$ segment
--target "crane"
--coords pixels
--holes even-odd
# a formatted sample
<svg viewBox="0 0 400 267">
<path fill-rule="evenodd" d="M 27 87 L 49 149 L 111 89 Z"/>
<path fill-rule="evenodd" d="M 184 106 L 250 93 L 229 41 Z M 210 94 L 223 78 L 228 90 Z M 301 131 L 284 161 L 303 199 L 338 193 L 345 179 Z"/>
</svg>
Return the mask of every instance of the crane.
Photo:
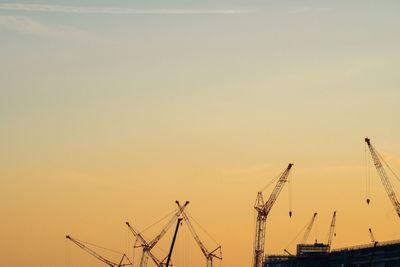
<svg viewBox="0 0 400 267">
<path fill-rule="evenodd" d="M 180 205 L 179 201 L 175 201 L 178 206 L 183 218 L 187 224 L 190 231 L 193 237 L 200 248 L 201 251 L 204 255 L 206 259 L 206 267 L 212 267 L 213 265 L 213 259 L 216 258 L 222 260 L 222 257 L 216 254 L 218 250 L 221 254 L 221 247 L 219 244 L 218 247 L 211 251 L 208 250 L 200 239 L 189 219 L 185 211 L 184 210 L 184 206 Z"/>
<path fill-rule="evenodd" d="M 373 233 L 371 228 L 369 228 L 369 232 L 372 244 L 373 243 L 377 243 L 376 239 Z"/>
<path fill-rule="evenodd" d="M 178 234 L 179 227 L 181 224 L 182 218 L 178 218 L 178 219 L 176 227 L 172 241 L 169 253 L 167 257 L 166 267 L 168 267 L 170 262 L 174 246 L 176 240 L 177 232 Z"/>
<path fill-rule="evenodd" d="M 302 240 L 301 243 L 304 244 L 306 243 L 312 228 L 316 218 L 317 214 L 318 213 L 314 213 L 314 214 L 311 220 L 306 229 Z"/>
<path fill-rule="evenodd" d="M 317 213 L 314 213 L 314 214 L 311 220 L 301 228 L 301 229 L 291 241 L 287 244 L 285 250 L 284 248 L 284 252 L 290 256 L 294 256 L 293 255 L 288 249 L 298 238 L 304 231 L 302 241 L 299 242 L 299 244 L 303 244 L 307 242 L 308 237 L 313 225 L 316 218 Z"/>
<path fill-rule="evenodd" d="M 284 249 L 284 252 L 288 254 L 288 256 L 295 256 L 293 254 L 286 249 Z"/>
<path fill-rule="evenodd" d="M 142 234 L 137 231 L 131 226 L 129 222 L 126 222 L 126 224 L 134 236 L 137 238 L 141 245 L 142 249 L 142 256 L 140 262 L 140 267 L 146 267 L 147 265 L 148 259 L 149 257 L 155 262 L 158 267 L 162 267 L 163 265 L 163 261 L 158 260 L 151 252 L 152 248 L 156 245 L 161 238 L 165 235 L 168 230 L 180 216 L 181 210 L 178 210 L 171 219 L 157 236 L 152 240 L 148 242 L 143 236 Z M 183 206 L 183 209 L 189 204 L 188 200 Z"/>
<path fill-rule="evenodd" d="M 371 228 L 369 228 L 369 232 L 371 240 L 372 243 L 374 244 L 373 249 L 371 253 L 370 259 L 369 260 L 368 267 L 372 266 L 373 259 L 375 255 L 377 244 L 378 246 L 378 240 L 377 242 Z"/>
<path fill-rule="evenodd" d="M 337 235 L 333 232 L 335 231 L 336 221 L 336 211 L 334 211 L 331 222 L 328 234 L 328 250 L 330 250 L 332 242 L 334 235 Z"/>
<path fill-rule="evenodd" d="M 263 263 L 264 250 L 265 240 L 265 232 L 266 220 L 269 213 L 271 209 L 278 197 L 285 183 L 287 182 L 290 171 L 294 163 L 289 163 L 288 167 L 284 171 L 279 178 L 267 202 L 264 203 L 262 191 L 258 192 L 256 202 L 254 207 L 257 212 L 256 230 L 255 235 L 254 247 L 253 266 L 256 267 L 262 267 Z M 289 214 L 291 217 L 291 212 Z"/>
<path fill-rule="evenodd" d="M 132 264 L 126 254 L 123 254 L 121 259 L 120 259 L 119 263 L 115 263 L 107 259 L 100 255 L 96 252 L 90 248 L 85 245 L 80 241 L 71 237 L 72 236 L 67 235 L 66 238 L 74 243 L 79 247 L 99 260 L 103 262 L 109 266 L 114 267 L 132 266 Z M 123 263 L 124 259 L 125 259 L 130 263 Z"/>
<path fill-rule="evenodd" d="M 397 214 L 400 218 L 400 204 L 397 197 L 393 187 L 385 170 L 381 161 L 381 158 L 383 162 L 384 161 L 380 154 L 378 152 L 372 145 L 369 138 L 365 138 L 365 141 L 368 146 L 372 158 L 375 166 L 389 198 L 391 202 L 394 207 Z M 367 202 L 368 204 L 369 200 L 368 198 Z"/>
</svg>

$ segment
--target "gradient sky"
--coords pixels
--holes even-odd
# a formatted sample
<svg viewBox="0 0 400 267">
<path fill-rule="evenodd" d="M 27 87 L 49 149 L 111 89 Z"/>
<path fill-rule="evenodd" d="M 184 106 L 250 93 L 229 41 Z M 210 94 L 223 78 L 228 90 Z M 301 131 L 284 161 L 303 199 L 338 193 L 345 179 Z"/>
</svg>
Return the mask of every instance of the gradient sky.
<svg viewBox="0 0 400 267">
<path fill-rule="evenodd" d="M 129 239 L 124 222 L 129 219 L 138 229 L 143 229 L 175 208 L 174 200 L 190 200 L 189 212 L 223 246 L 224 258 L 222 266 L 236 267 L 251 266 L 254 232 L 254 201 L 258 191 L 293 161 L 293 218 L 288 217 L 288 189 L 284 190 L 270 214 L 267 224 L 266 253 L 280 253 L 309 220 L 314 212 L 319 212 L 316 228 L 309 238 L 325 241 L 332 212 L 337 209 L 337 236 L 332 246 L 339 247 L 369 243 L 368 227 L 372 227 L 378 241 L 400 239 L 400 223 L 373 168 L 372 201 L 369 207 L 365 204 L 364 139 L 367 135 L 395 170 L 400 170 L 399 114 L 400 110 L 400 1 L 126 1 L 59 1 L 0 1 L 0 256 L 4 266 L 29 266 L 58 267 L 65 266 L 66 253 L 71 266 L 104 266 L 64 240 L 65 234 L 118 250 L 127 249 Z M 175 256 L 176 267 L 204 266 L 205 262 L 193 244 L 188 245 L 188 230 L 183 228 Z M 168 248 L 169 236 L 163 247 Z M 207 246 L 214 246 L 208 239 Z"/>
</svg>

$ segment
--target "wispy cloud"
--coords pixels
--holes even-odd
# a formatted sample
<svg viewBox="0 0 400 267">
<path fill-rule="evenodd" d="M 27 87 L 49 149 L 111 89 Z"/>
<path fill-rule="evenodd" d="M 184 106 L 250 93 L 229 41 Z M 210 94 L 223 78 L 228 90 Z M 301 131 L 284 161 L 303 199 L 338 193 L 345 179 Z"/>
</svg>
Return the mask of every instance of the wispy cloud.
<svg viewBox="0 0 400 267">
<path fill-rule="evenodd" d="M 39 12 L 58 13 L 88 14 L 98 14 L 121 15 L 208 15 L 217 14 L 226 15 L 245 14 L 250 12 L 249 10 L 241 9 L 142 9 L 126 8 L 104 7 L 85 7 L 75 6 L 53 5 L 31 4 L 5 3 L 0 4 L 0 10 L 17 11 Z"/>
<path fill-rule="evenodd" d="M 19 33 L 23 34 L 27 34 L 46 37 L 51 37 L 59 39 L 88 39 L 91 35 L 90 33 L 77 29 L 63 25 L 52 25 L 41 23 L 40 21 L 33 19 L 29 17 L 22 16 L 6 15 L 0 15 L 0 29 Z"/>
</svg>

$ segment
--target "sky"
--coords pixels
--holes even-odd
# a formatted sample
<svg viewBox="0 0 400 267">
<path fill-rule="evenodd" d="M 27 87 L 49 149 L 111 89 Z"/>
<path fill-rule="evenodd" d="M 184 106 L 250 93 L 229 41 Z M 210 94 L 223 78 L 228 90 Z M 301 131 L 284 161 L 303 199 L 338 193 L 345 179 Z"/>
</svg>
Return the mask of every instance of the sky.
<svg viewBox="0 0 400 267">
<path fill-rule="evenodd" d="M 334 248 L 370 243 L 368 228 L 372 228 L 378 241 L 400 239 L 399 220 L 372 165 L 371 167 L 371 205 L 366 205 L 365 152 L 364 137 L 368 136 L 394 170 L 400 170 L 399 114 L 400 22 L 398 1 L 217 1 L 4 1 L 0 0 L 0 253 L 3 265 L 52 267 L 73 266 L 105 266 L 64 239 L 66 235 L 120 251 L 126 251 L 138 261 L 141 250 L 131 251 L 134 241 L 124 223 L 129 220 L 137 229 L 144 229 L 175 209 L 175 200 L 190 201 L 188 211 L 206 231 L 196 228 L 210 251 L 217 245 L 206 233 L 223 246 L 223 267 L 251 266 L 255 219 L 254 203 L 258 191 L 283 171 L 289 162 L 294 162 L 290 186 L 284 188 L 268 217 L 265 252 L 269 254 L 283 253 L 283 249 L 295 250 L 292 240 L 317 211 L 318 217 L 310 239 L 325 242 L 332 213 L 337 210 L 336 236 L 333 242 Z M 174 256 L 175 267 L 204 266 L 206 260 L 190 238 L 187 226 L 182 226 Z M 154 253 L 163 258 L 171 240 L 171 230 Z M 161 222 L 145 233 L 150 238 L 163 227 Z M 98 250 L 117 262 L 119 256 Z M 268 188 L 264 193 L 266 199 L 273 188 Z M 293 217 L 287 215 L 291 206 Z"/>
</svg>

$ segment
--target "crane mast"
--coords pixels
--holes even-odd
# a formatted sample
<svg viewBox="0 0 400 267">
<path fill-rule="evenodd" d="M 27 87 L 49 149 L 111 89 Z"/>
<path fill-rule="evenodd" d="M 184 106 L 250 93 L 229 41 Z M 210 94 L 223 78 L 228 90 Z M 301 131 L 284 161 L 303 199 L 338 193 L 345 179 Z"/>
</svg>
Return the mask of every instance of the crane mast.
<svg viewBox="0 0 400 267">
<path fill-rule="evenodd" d="M 213 258 L 216 258 L 222 260 L 222 257 L 219 256 L 214 253 L 222 248 L 219 246 L 213 250 L 209 252 L 203 243 L 200 239 L 189 219 L 185 211 L 184 210 L 184 206 L 180 205 L 179 201 L 175 201 L 181 211 L 181 214 L 183 218 L 187 224 L 190 231 L 193 237 L 200 248 L 200 249 L 206 258 L 206 267 L 212 267 L 213 265 Z"/>
<path fill-rule="evenodd" d="M 304 244 L 306 243 L 312 228 L 316 218 L 317 214 L 318 213 L 314 213 L 314 214 L 305 232 L 301 243 Z"/>
<path fill-rule="evenodd" d="M 141 245 L 142 249 L 142 254 L 139 267 L 146 267 L 148 262 L 149 257 L 155 262 L 158 267 L 162 267 L 163 266 L 163 262 L 157 259 L 151 252 L 152 248 L 157 244 L 166 233 L 169 229 L 179 217 L 182 211 L 180 210 L 178 210 L 171 219 L 157 236 L 152 240 L 148 242 L 145 239 L 142 235 L 131 226 L 129 222 L 126 222 L 126 224 L 134 236 L 137 238 Z M 189 204 L 188 200 L 182 207 L 182 210 Z"/>
<path fill-rule="evenodd" d="M 278 197 L 285 183 L 287 182 L 290 171 L 293 165 L 291 162 L 285 170 L 281 175 L 276 184 L 267 202 L 264 203 L 262 192 L 258 192 L 257 198 L 254 209 L 255 208 L 257 212 L 256 230 L 255 235 L 254 247 L 253 266 L 256 267 L 262 267 L 263 263 L 264 250 L 265 240 L 265 232 L 266 220 L 269 213 L 271 209 Z"/>
<path fill-rule="evenodd" d="M 380 156 L 378 152 L 372 145 L 369 138 L 365 138 L 365 141 L 368 146 L 372 158 L 375 166 L 389 198 L 391 202 L 394 207 L 397 214 L 400 218 L 400 204 L 397 197 L 393 187 L 385 170 L 380 159 Z"/>
<path fill-rule="evenodd" d="M 336 211 L 334 211 L 330 226 L 328 234 L 328 250 L 330 250 L 334 234 L 336 223 Z"/>
<path fill-rule="evenodd" d="M 75 239 L 68 235 L 67 234 L 66 238 L 71 241 L 83 250 L 85 251 L 99 260 L 103 262 L 109 266 L 114 267 L 120 267 L 132 265 L 125 253 L 123 255 L 119 263 L 115 263 L 107 259 L 100 255 L 96 252 L 90 248 L 85 245 L 81 242 Z M 125 258 L 129 263 L 124 264 L 123 262 Z"/>
</svg>

